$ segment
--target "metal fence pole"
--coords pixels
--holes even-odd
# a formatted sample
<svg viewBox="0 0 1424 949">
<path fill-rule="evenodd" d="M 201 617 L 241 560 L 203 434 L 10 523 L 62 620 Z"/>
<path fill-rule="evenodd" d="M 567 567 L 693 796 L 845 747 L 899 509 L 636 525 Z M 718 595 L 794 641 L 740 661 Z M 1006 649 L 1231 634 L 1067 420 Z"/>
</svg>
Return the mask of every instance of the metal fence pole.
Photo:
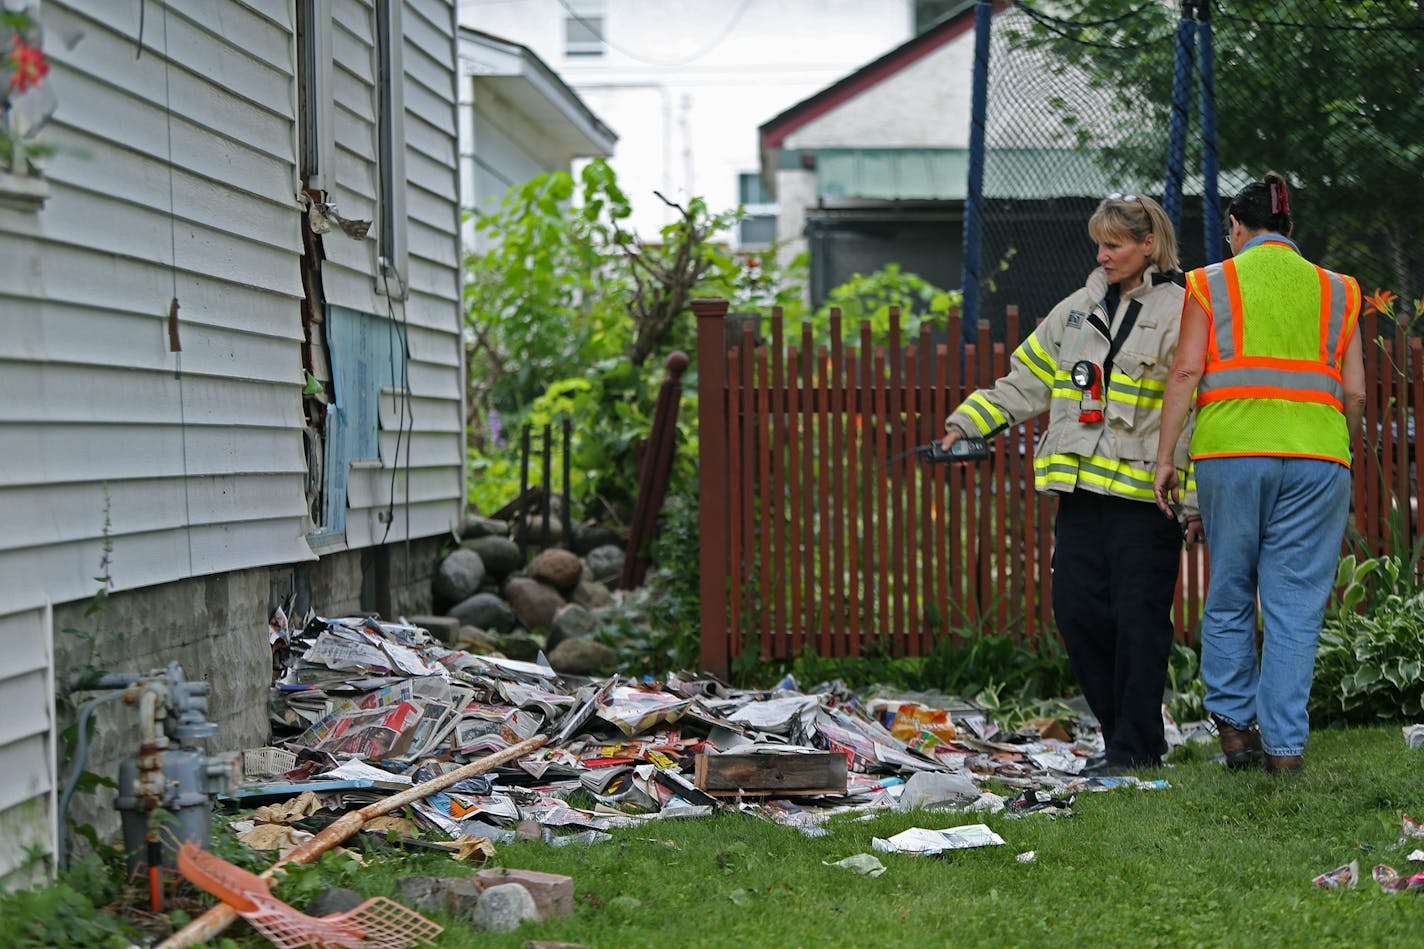
<svg viewBox="0 0 1424 949">
<path fill-rule="evenodd" d="M 981 208 L 985 154 L 985 134 L 991 22 L 994 5 L 986 0 L 979 0 L 975 12 L 975 43 L 969 145 L 969 163 L 963 234 L 963 269 L 962 282 L 964 327 L 972 328 L 977 326 L 981 241 Z M 961 345 L 973 342 L 971 334 L 961 338 Z"/>
<path fill-rule="evenodd" d="M 1177 32 L 1167 163 L 1163 207 L 1173 226 L 1179 233 L 1182 209 L 1182 188 L 1185 171 L 1185 156 L 1188 127 L 1193 52 L 1196 22 L 1193 17 L 1195 0 L 1184 0 Z"/>
<path fill-rule="evenodd" d="M 1210 0 L 1198 0 L 1197 15 L 1200 24 L 1198 33 L 1200 84 L 1200 94 L 1203 192 L 1202 196 L 1203 210 L 1205 262 L 1213 265 L 1222 259 L 1222 228 L 1219 186 L 1219 166 L 1216 135 L 1216 115 L 1213 30 L 1210 19 Z"/>
</svg>

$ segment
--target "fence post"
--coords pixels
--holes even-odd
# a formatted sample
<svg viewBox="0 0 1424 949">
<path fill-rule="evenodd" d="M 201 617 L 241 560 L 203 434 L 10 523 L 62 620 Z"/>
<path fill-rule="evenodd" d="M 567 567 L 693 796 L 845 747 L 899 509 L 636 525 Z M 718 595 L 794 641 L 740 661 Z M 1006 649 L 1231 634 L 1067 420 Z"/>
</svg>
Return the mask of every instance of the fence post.
<svg viewBox="0 0 1424 949">
<path fill-rule="evenodd" d="M 729 670 L 729 642 L 731 634 L 727 620 L 728 518 L 728 493 L 736 488 L 727 466 L 726 344 L 724 323 L 729 303 L 720 299 L 699 299 L 691 302 L 697 323 L 697 382 L 699 430 L 699 546 L 701 641 L 701 668 L 724 678 Z"/>
<path fill-rule="evenodd" d="M 676 350 L 668 356 L 665 365 L 667 373 L 659 393 L 648 443 L 638 468 L 638 487 L 627 550 L 620 580 L 621 589 L 632 589 L 642 584 L 649 562 L 645 548 L 656 532 L 656 519 L 665 498 L 675 449 L 677 420 L 682 390 L 681 378 L 689 363 L 687 355 Z"/>
</svg>

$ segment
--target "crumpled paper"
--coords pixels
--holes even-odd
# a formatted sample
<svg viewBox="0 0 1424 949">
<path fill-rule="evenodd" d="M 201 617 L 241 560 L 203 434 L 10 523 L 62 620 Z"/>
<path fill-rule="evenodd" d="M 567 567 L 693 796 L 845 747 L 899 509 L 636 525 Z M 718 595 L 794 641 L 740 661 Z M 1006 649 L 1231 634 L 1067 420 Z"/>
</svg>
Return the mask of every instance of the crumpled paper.
<svg viewBox="0 0 1424 949">
<path fill-rule="evenodd" d="M 860 853 L 835 862 L 827 861 L 822 861 L 823 865 L 843 868 L 852 870 L 862 875 L 877 877 L 884 873 L 887 868 L 871 853 Z"/>
</svg>

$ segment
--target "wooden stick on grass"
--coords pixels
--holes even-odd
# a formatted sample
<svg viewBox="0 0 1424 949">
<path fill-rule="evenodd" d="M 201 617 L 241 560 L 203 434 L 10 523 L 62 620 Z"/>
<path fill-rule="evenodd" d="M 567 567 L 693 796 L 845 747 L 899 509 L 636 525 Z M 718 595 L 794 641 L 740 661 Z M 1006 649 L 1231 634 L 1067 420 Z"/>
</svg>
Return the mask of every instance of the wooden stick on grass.
<svg viewBox="0 0 1424 949">
<path fill-rule="evenodd" d="M 283 867 L 290 864 L 301 865 L 311 863 L 333 847 L 354 835 L 371 819 L 387 814 L 450 786 L 465 778 L 488 771 L 538 749 L 548 741 L 547 735 L 536 735 L 524 741 L 342 816 L 260 874 L 261 878 L 270 878 Z M 238 913 L 226 903 L 219 903 L 160 944 L 158 949 L 178 949 L 209 942 L 237 919 Z"/>
</svg>

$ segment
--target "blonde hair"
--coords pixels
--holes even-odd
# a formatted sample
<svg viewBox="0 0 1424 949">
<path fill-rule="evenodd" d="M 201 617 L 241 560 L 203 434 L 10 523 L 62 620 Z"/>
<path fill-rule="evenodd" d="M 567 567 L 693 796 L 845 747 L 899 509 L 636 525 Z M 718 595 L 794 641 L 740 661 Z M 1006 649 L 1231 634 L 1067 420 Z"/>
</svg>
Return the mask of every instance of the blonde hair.
<svg viewBox="0 0 1424 949">
<path fill-rule="evenodd" d="M 1169 272 L 1178 269 L 1177 244 L 1173 227 L 1163 208 L 1154 200 L 1144 195 L 1116 195 L 1102 200 L 1088 222 L 1088 230 L 1092 240 L 1100 242 L 1113 238 L 1122 239 L 1128 237 L 1141 243 L 1150 234 L 1155 236 L 1151 261 L 1159 272 Z"/>
</svg>

